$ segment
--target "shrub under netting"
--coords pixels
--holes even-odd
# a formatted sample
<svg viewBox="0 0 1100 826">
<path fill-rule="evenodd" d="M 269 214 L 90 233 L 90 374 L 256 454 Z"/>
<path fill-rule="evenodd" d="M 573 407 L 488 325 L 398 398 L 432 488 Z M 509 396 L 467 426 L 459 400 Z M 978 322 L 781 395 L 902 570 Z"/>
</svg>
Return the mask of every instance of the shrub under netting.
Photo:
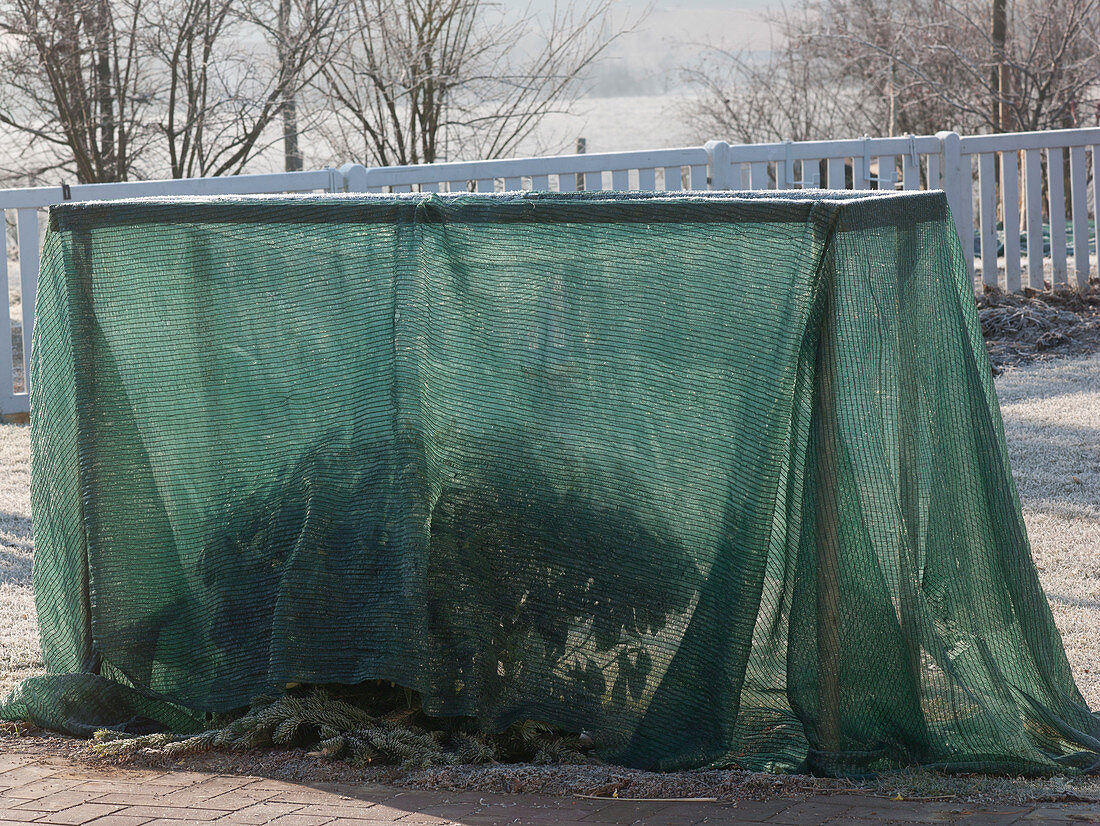
<svg viewBox="0 0 1100 826">
<path fill-rule="evenodd" d="M 943 194 L 582 194 L 233 198 L 69 204 L 52 209 L 39 284 L 32 370 L 34 582 L 47 676 L 26 680 L 6 701 L 1 713 L 81 735 L 101 727 L 198 731 L 208 714 L 241 708 L 290 684 L 349 685 L 384 679 L 418 692 L 427 715 L 472 718 L 487 732 L 527 719 L 590 734 L 602 759 L 645 768 L 720 766 L 852 774 L 911 764 L 986 771 L 1067 772 L 1091 768 L 1100 756 L 1100 724 L 1077 690 L 1032 561 L 963 254 Z"/>
</svg>

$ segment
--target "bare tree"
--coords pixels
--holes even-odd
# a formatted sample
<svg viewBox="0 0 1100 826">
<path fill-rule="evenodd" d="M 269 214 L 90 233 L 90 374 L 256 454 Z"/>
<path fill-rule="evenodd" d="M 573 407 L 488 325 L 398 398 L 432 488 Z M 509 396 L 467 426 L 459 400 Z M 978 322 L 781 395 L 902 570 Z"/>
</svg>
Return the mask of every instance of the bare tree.
<svg viewBox="0 0 1100 826">
<path fill-rule="evenodd" d="M 996 0 L 919 0 L 912 2 L 889 0 L 869 9 L 870 0 L 827 0 L 817 28 L 809 37 L 819 50 L 842 48 L 870 74 L 892 64 L 897 70 L 901 110 L 918 116 L 911 119 L 920 124 L 919 109 L 943 110 L 968 131 L 1028 130 L 1061 127 L 1077 123 L 1080 104 L 1095 100 L 1100 82 L 1100 0 L 1018 0 L 1011 5 L 1011 18 L 990 17 Z"/>
<path fill-rule="evenodd" d="M 8 47 L 0 56 L 0 74 L 7 91 L 0 112 L 0 122 L 35 141 L 42 149 L 33 161 L 39 171 L 63 164 L 82 182 L 125 180 L 134 174 L 136 160 L 147 145 L 152 131 L 146 121 L 152 90 L 141 61 L 144 0 L 125 0 L 116 4 L 103 0 L 9 0 L 0 7 L 0 31 L 8 35 Z"/>
<path fill-rule="evenodd" d="M 775 20 L 783 38 L 763 54 L 731 50 L 699 44 L 699 58 L 695 63 L 682 69 L 683 78 L 698 93 L 679 104 L 679 116 L 701 141 L 719 135 L 743 143 L 794 140 L 826 139 L 844 131 L 853 120 L 852 107 L 861 103 L 853 95 L 823 94 L 826 84 L 823 78 L 836 70 L 829 62 L 803 48 L 790 20 L 779 16 Z"/>
<path fill-rule="evenodd" d="M 571 3 L 554 7 L 551 19 L 541 26 L 533 12 L 516 15 L 483 0 L 350 0 L 350 39 L 323 68 L 316 84 L 317 93 L 335 109 L 326 134 L 335 151 L 363 162 L 390 165 L 475 157 L 503 157 L 529 136 L 548 113 L 566 110 L 581 92 L 583 75 L 605 52 L 609 45 L 638 21 L 611 27 L 611 0 L 596 0 L 583 7 Z"/>
<path fill-rule="evenodd" d="M 779 41 L 770 58 L 762 65 L 733 54 L 718 62 L 722 72 L 717 75 L 702 63 L 684 69 L 700 90 L 694 120 L 709 126 L 711 137 L 723 128 L 741 139 L 834 137 L 842 133 L 880 135 L 934 132 L 948 127 L 971 132 L 1041 129 L 1079 125 L 1085 113 L 1095 111 L 1100 85 L 1100 0 L 1018 0 L 1005 4 L 1003 17 L 995 13 L 999 0 L 805 0 L 796 10 L 773 21 Z M 746 111 L 737 104 L 745 98 L 773 103 Z M 718 79 L 708 83 L 704 73 Z"/>
<path fill-rule="evenodd" d="M 333 33 L 341 6 L 319 0 L 148 0 L 159 3 L 159 26 L 150 20 L 150 30 L 156 33 L 153 51 L 164 79 L 158 112 L 173 177 L 235 174 L 268 145 L 267 133 L 281 115 L 294 123 L 294 97 L 317 73 L 338 43 Z M 300 168 L 296 122 L 290 140 Z"/>
<path fill-rule="evenodd" d="M 0 0 L 0 29 L 10 35 L 11 46 L 0 55 L 0 122 L 28 136 L 36 144 L 55 148 L 38 163 L 35 171 L 64 170 L 83 182 L 123 180 L 161 175 L 178 176 L 237 174 L 271 143 L 270 129 L 302 86 L 308 83 L 334 47 L 341 3 L 328 0 Z"/>
</svg>

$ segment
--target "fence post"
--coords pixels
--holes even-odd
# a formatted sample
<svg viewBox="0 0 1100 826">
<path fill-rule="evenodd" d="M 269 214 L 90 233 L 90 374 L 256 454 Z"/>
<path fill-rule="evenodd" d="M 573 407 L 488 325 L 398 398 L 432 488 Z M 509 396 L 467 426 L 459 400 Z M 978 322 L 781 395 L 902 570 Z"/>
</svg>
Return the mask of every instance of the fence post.
<svg viewBox="0 0 1100 826">
<path fill-rule="evenodd" d="M 585 173 L 576 173 L 576 191 L 585 191 Z M 586 154 L 586 138 L 582 137 L 578 137 L 576 145 L 576 154 Z"/>
<path fill-rule="evenodd" d="M 968 162 L 965 169 L 960 148 L 960 136 L 954 131 L 941 131 L 935 135 L 940 142 L 941 170 L 944 191 L 948 201 L 963 251 L 963 257 L 972 279 L 974 275 L 974 231 L 971 219 L 968 223 L 967 216 L 972 215 L 972 181 Z"/>
<path fill-rule="evenodd" d="M 704 147 L 708 156 L 708 177 L 711 190 L 733 190 L 731 154 L 731 147 L 726 141 L 707 141 Z"/>
<path fill-rule="evenodd" d="M 367 185 L 367 170 L 363 165 L 359 164 L 347 163 L 338 168 L 338 172 L 342 179 L 340 191 L 347 192 L 365 192 Z"/>
</svg>

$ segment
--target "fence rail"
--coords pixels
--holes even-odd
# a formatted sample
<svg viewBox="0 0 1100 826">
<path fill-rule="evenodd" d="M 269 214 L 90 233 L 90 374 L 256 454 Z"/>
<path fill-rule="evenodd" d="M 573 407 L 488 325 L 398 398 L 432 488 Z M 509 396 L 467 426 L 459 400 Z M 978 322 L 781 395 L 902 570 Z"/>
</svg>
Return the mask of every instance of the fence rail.
<svg viewBox="0 0 1100 826">
<path fill-rule="evenodd" d="M 947 195 L 963 247 L 973 275 L 979 270 L 983 284 L 1019 290 L 1025 280 L 1030 287 L 1069 286 L 1069 259 L 1073 261 L 1074 286 L 1084 289 L 1097 273 L 1097 174 L 1100 157 L 1100 128 L 963 137 L 948 131 L 934 135 L 744 145 L 713 140 L 702 147 L 373 168 L 356 165 L 306 172 L 0 190 L 0 211 L 7 227 L 8 266 L 0 271 L 7 312 L 0 313 L 0 415 L 28 412 L 27 380 L 42 227 L 41 210 L 64 200 L 108 200 L 148 196 L 259 194 L 298 192 L 492 192 L 519 190 L 620 190 L 673 191 L 715 189 L 787 190 L 815 188 L 885 190 L 943 189 Z"/>
</svg>

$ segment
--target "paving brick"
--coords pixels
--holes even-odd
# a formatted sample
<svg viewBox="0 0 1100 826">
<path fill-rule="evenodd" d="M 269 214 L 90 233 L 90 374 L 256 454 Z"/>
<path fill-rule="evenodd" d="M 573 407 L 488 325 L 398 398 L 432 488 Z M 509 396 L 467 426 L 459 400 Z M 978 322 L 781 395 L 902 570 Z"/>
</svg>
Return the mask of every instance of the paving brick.
<svg viewBox="0 0 1100 826">
<path fill-rule="evenodd" d="M 87 796 L 77 791 L 64 790 L 52 793 L 30 800 L 24 800 L 10 808 L 34 810 L 44 812 L 57 812 L 86 802 Z"/>
<path fill-rule="evenodd" d="M 204 808 L 220 809 L 224 811 L 234 811 L 246 808 L 260 802 L 269 801 L 276 793 L 261 791 L 255 791 L 246 788 L 227 792 L 213 797 L 204 799 L 200 805 Z M 273 801 L 277 802 L 291 802 L 289 801 Z"/>
<path fill-rule="evenodd" d="M 94 826 L 142 826 L 150 820 L 148 818 L 123 814 L 111 814 L 94 821 Z"/>
<path fill-rule="evenodd" d="M 427 826 L 451 822 L 451 819 L 430 815 L 423 815 L 415 810 L 395 809 L 384 806 L 368 809 L 363 815 L 381 822 L 395 823 L 399 822 L 408 826 L 420 825 Z"/>
<path fill-rule="evenodd" d="M 132 806 L 149 806 L 156 807 L 168 805 L 165 801 L 167 794 L 135 793 L 130 792 L 116 793 L 104 793 L 97 791 L 87 792 L 82 788 L 72 790 L 76 792 L 85 793 L 88 800 L 98 803 Z"/>
<path fill-rule="evenodd" d="M 226 814 L 225 811 L 192 807 L 149 806 L 140 805 L 127 807 L 118 813 L 138 817 L 145 817 L 151 820 L 158 819 L 165 819 L 191 821 L 212 821 Z"/>
<path fill-rule="evenodd" d="M 413 811 L 426 806 L 439 805 L 448 798 L 446 793 L 433 791 L 401 791 L 389 798 L 387 804 L 397 808 L 402 808 Z"/>
<path fill-rule="evenodd" d="M 62 824 L 66 826 L 80 826 L 102 817 L 118 812 L 123 807 L 111 805 L 92 803 L 83 803 L 58 812 L 53 812 L 46 816 L 39 818 L 37 822 L 56 824 Z"/>
<path fill-rule="evenodd" d="M 416 808 L 407 808 L 403 806 L 393 806 L 388 803 L 368 804 L 364 802 L 342 801 L 339 807 L 335 806 L 310 806 L 307 810 L 311 813 L 326 814 L 337 808 L 341 808 L 346 812 L 351 811 L 357 813 L 353 815 L 345 813 L 333 814 L 337 817 L 345 817 L 352 816 L 360 818 L 387 822 L 391 822 L 416 812 Z"/>
<path fill-rule="evenodd" d="M 97 795 L 143 795 L 152 797 L 156 794 L 164 794 L 167 790 L 159 786 L 154 786 L 143 782 L 130 780 L 122 781 L 98 780 L 86 780 L 71 788 L 84 792 L 90 796 Z"/>
<path fill-rule="evenodd" d="M 542 804 L 531 805 L 521 798 L 520 802 L 512 804 L 495 803 L 479 807 L 472 813 L 463 819 L 463 823 L 478 824 L 487 824 L 500 822 L 520 824 L 541 823 L 555 823 L 559 821 L 580 821 L 594 813 L 594 810 L 573 805 L 567 800 L 558 806 L 549 806 Z M 584 821 L 596 826 L 604 826 L 608 823 L 619 822 L 614 818 L 606 818 L 600 821 Z M 637 819 L 636 815 L 630 814 L 629 822 Z"/>
<path fill-rule="evenodd" d="M 281 816 L 300 812 L 303 808 L 301 804 L 281 803 L 272 803 L 264 802 L 255 803 L 245 808 L 234 811 L 224 815 L 228 820 L 235 823 L 250 824 L 265 824 Z"/>
<path fill-rule="evenodd" d="M 171 792 L 172 795 L 180 798 L 187 797 L 199 801 L 221 795 L 225 793 L 238 790 L 254 782 L 252 777 L 241 777 L 219 776 L 214 775 L 176 791 Z"/>
<path fill-rule="evenodd" d="M 268 826 L 320 826 L 329 822 L 334 818 L 310 814 L 294 813 L 296 814 L 282 815 L 268 822 Z"/>
<path fill-rule="evenodd" d="M 42 812 L 29 810 L 7 809 L 0 808 L 0 821 L 14 821 L 25 822 L 30 821 L 42 816 Z"/>
<path fill-rule="evenodd" d="M 407 811 L 388 810 L 383 807 L 377 810 L 374 805 L 364 802 L 335 800 L 332 804 L 316 804 L 304 806 L 299 809 L 300 813 L 339 819 L 356 819 L 381 820 L 390 822 L 407 813 Z"/>
<path fill-rule="evenodd" d="M 12 754 L 10 755 L 0 755 L 0 772 L 6 772 L 29 764 L 35 762 L 36 758 L 32 755 L 18 755 Z"/>
<path fill-rule="evenodd" d="M 481 810 L 476 804 L 461 803 L 457 804 L 445 804 L 418 808 L 414 814 L 422 815 L 432 818 L 440 818 L 446 820 L 458 820 L 477 813 Z"/>
<path fill-rule="evenodd" d="M 601 804 L 598 808 L 578 815 L 577 819 L 593 823 L 628 823 L 654 816 L 663 812 L 669 804 L 657 802 L 621 800 L 616 802 Z M 579 811 L 583 812 L 582 808 L 578 807 Z"/>
<path fill-rule="evenodd" d="M 767 819 L 767 823 L 781 824 L 793 826 L 803 826 L 803 824 L 819 824 L 830 818 L 838 817 L 847 813 L 852 807 L 844 803 L 837 803 L 827 800 L 808 800 L 796 803 L 779 812 Z"/>
<path fill-rule="evenodd" d="M 52 777 L 57 773 L 57 769 L 34 763 L 29 764 L 23 764 L 7 770 L 0 770 L 0 782 L 11 785 L 16 785 Z"/>
<path fill-rule="evenodd" d="M 249 788 L 257 789 L 276 792 L 290 792 L 302 788 L 303 784 L 294 783 L 264 778 L 252 778 Z"/>
<path fill-rule="evenodd" d="M 304 786 L 293 790 L 277 792 L 272 791 L 264 792 L 257 790 L 256 794 L 266 794 L 271 795 L 267 799 L 271 802 L 324 805 L 339 800 L 343 796 L 329 791 Z"/>
<path fill-rule="evenodd" d="M 360 799 L 367 799 L 376 802 L 397 797 L 407 793 L 389 786 L 375 783 L 318 783 L 312 784 L 312 787 L 345 797 Z"/>
<path fill-rule="evenodd" d="M 60 779 L 49 777 L 45 778 L 39 778 L 15 784 L 0 794 L 0 798 L 37 799 L 57 792 L 66 791 L 80 785 L 79 781 L 72 779 Z"/>
<path fill-rule="evenodd" d="M 170 771 L 150 778 L 147 782 L 151 784 L 183 787 L 199 783 L 209 778 L 217 776 L 210 773 L 206 773 L 182 771 Z"/>
</svg>

